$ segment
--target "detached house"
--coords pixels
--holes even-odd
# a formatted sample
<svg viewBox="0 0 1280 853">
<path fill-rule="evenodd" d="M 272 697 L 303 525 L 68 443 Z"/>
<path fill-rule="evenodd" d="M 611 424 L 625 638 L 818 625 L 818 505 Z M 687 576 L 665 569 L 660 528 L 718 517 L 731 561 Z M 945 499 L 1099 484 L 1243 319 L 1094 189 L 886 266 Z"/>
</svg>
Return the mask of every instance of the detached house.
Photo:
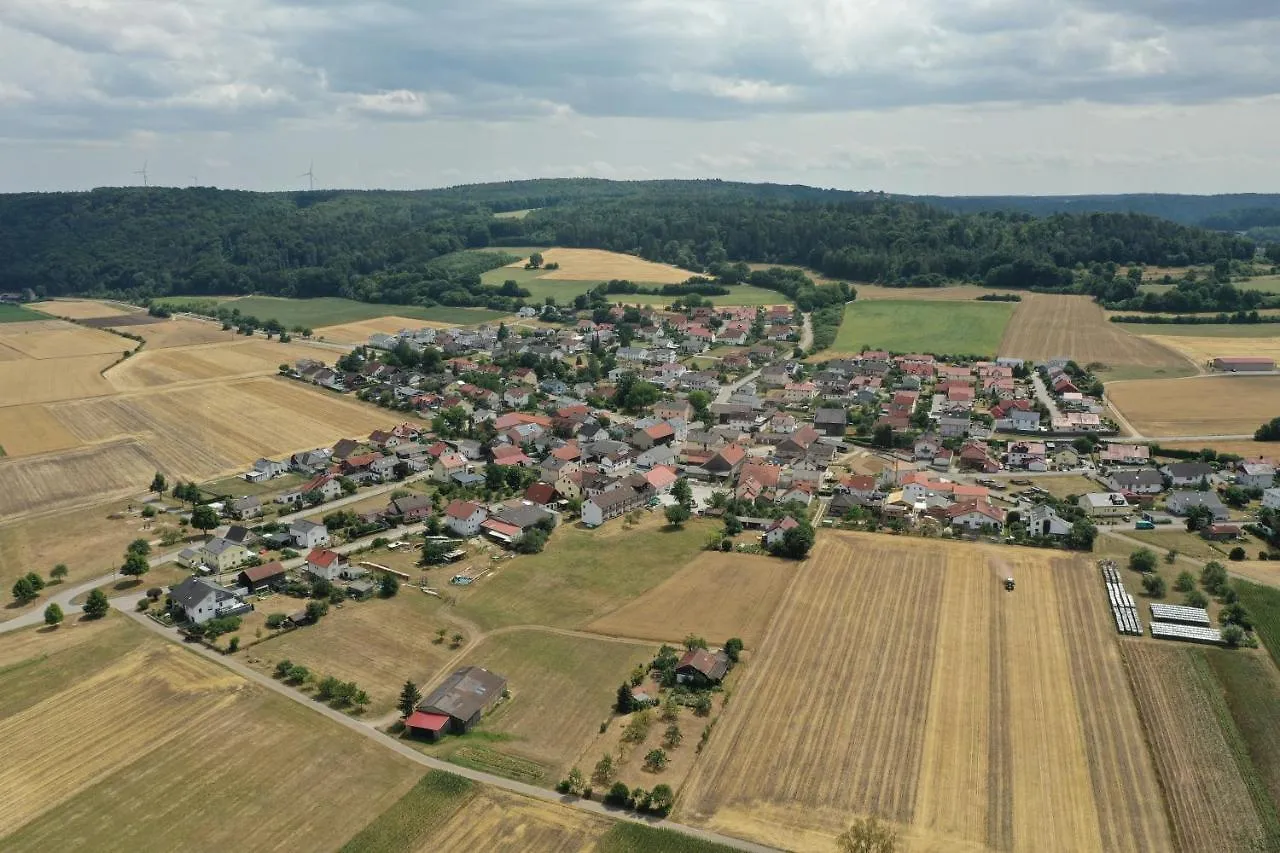
<svg viewBox="0 0 1280 853">
<path fill-rule="evenodd" d="M 350 567 L 345 557 L 331 550 L 323 548 L 313 549 L 307 556 L 304 570 L 315 577 L 332 581 L 344 576 L 349 572 Z"/>
<path fill-rule="evenodd" d="M 330 538 L 325 524 L 312 522 L 304 519 L 299 519 L 291 523 L 289 529 L 289 535 L 295 545 L 302 550 L 310 550 L 315 548 L 326 547 L 330 545 Z"/>
<path fill-rule="evenodd" d="M 470 537 L 479 533 L 481 525 L 488 516 L 487 510 L 478 503 L 461 500 L 453 500 L 445 510 L 445 525 L 456 534 L 463 537 Z"/>
<path fill-rule="evenodd" d="M 202 563 L 220 573 L 239 566 L 249 560 L 250 552 L 242 545 L 223 538 L 214 538 L 199 549 Z"/>
<path fill-rule="evenodd" d="M 1071 532 L 1072 525 L 1060 517 L 1052 507 L 1046 504 L 1038 504 L 1029 511 L 1026 518 L 1027 529 L 1033 536 L 1065 536 Z"/>
<path fill-rule="evenodd" d="M 707 687 L 721 682 L 729 671 L 729 657 L 722 651 L 713 652 L 703 649 L 695 649 L 686 652 L 676 665 L 675 674 L 678 683 Z"/>
<path fill-rule="evenodd" d="M 230 517 L 240 520 L 261 517 L 264 511 L 260 498 L 254 494 L 232 500 L 227 507 L 227 513 Z"/>
<path fill-rule="evenodd" d="M 1170 478 L 1172 487 L 1198 486 L 1201 482 L 1209 479 L 1214 473 L 1214 468 L 1209 464 L 1202 462 L 1172 463 L 1161 469 L 1161 473 Z"/>
<path fill-rule="evenodd" d="M 951 526 L 973 530 L 978 530 L 988 527 L 1003 528 L 1005 517 L 1004 511 L 982 500 L 972 502 L 956 504 L 947 510 L 947 517 Z"/>
<path fill-rule="evenodd" d="M 1230 513 L 1215 492 L 1186 491 L 1179 491 L 1171 494 L 1167 500 L 1166 507 L 1170 513 L 1181 516 L 1187 516 L 1194 507 L 1201 506 L 1208 508 L 1212 513 L 1215 521 L 1227 521 Z"/>
<path fill-rule="evenodd" d="M 213 618 L 232 615 L 251 609 L 232 591 L 222 587 L 206 579 L 192 576 L 170 589 L 171 608 L 188 621 L 195 624 L 203 624 Z"/>
<path fill-rule="evenodd" d="M 1041 419 L 1040 413 L 1034 409 L 1033 404 L 1030 400 L 1022 399 L 1018 400 L 1006 400 L 999 403 L 991 409 L 991 414 L 995 421 L 994 425 L 997 430 L 1021 432 L 1034 432 L 1039 430 Z"/>
<path fill-rule="evenodd" d="M 332 474 L 327 473 L 318 475 L 297 490 L 304 497 L 308 494 L 314 492 L 320 494 L 324 501 L 332 501 L 342 496 L 343 492 L 341 484 L 336 476 Z"/>
</svg>

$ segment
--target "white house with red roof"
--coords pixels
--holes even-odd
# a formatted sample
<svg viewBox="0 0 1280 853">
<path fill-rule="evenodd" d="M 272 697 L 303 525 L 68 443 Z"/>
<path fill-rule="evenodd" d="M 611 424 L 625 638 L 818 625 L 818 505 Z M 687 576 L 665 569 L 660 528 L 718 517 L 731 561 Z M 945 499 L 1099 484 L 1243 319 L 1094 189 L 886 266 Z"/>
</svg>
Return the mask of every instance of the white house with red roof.
<svg viewBox="0 0 1280 853">
<path fill-rule="evenodd" d="M 947 514 L 948 520 L 951 526 L 973 530 L 978 530 L 988 526 L 1002 527 L 1005 520 L 1005 515 L 1004 511 L 984 500 L 971 501 L 973 502 L 959 503 L 948 509 Z"/>
<path fill-rule="evenodd" d="M 793 529 L 799 527 L 799 523 L 792 517 L 788 515 L 771 523 L 766 529 L 764 536 L 764 540 L 767 546 L 771 547 L 781 542 L 783 539 L 787 530 Z"/>
<path fill-rule="evenodd" d="M 337 579 L 343 575 L 349 567 L 346 558 L 336 552 L 326 548 L 316 548 L 311 551 L 306 558 L 304 569 L 312 576 L 332 581 Z"/>
<path fill-rule="evenodd" d="M 482 524 L 488 516 L 487 510 L 481 505 L 475 502 L 460 500 L 454 500 L 446 507 L 444 515 L 445 524 L 451 531 L 460 536 L 467 537 L 476 535 L 480 530 Z"/>
</svg>

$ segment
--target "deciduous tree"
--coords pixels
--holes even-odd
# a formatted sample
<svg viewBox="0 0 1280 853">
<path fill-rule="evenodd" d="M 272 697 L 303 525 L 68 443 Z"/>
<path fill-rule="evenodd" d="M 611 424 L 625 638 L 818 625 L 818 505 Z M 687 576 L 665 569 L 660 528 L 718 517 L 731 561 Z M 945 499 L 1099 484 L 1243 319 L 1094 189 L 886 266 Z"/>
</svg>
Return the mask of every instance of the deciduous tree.
<svg viewBox="0 0 1280 853">
<path fill-rule="evenodd" d="M 44 612 L 44 620 L 47 626 L 56 626 L 62 622 L 64 618 L 64 614 L 57 602 L 52 602 L 46 608 Z"/>
<path fill-rule="evenodd" d="M 97 619 L 106 615 L 110 608 L 110 603 L 103 591 L 94 589 L 90 594 L 83 607 L 83 611 L 86 617 L 93 619 Z"/>
</svg>

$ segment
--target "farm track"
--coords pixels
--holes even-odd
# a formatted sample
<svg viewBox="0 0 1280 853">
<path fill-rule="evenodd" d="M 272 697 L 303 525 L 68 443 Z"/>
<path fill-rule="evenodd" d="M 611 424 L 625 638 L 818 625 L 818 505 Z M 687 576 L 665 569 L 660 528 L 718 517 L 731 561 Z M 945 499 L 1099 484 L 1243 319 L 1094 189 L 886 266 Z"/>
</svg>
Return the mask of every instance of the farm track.
<svg viewBox="0 0 1280 853">
<path fill-rule="evenodd" d="M 1222 701 L 1201 678 L 1190 656 L 1199 650 L 1124 641 L 1121 645 L 1126 671 L 1132 686 L 1169 809 L 1173 836 L 1177 849 L 1187 852 L 1216 849 L 1245 850 L 1258 848 L 1264 832 L 1211 704 Z"/>
<path fill-rule="evenodd" d="M 1098 810 L 1099 828 L 1104 850 L 1119 853 L 1172 849 L 1173 840 L 1150 752 L 1146 747 L 1137 708 L 1127 684 L 1117 642 L 1106 638 L 1112 626 L 1103 603 L 1101 585 L 1092 571 L 1067 567 L 1060 573 L 1058 616 L 1065 629 L 1073 683 L 1085 737 L 1084 742 Z"/>
</svg>

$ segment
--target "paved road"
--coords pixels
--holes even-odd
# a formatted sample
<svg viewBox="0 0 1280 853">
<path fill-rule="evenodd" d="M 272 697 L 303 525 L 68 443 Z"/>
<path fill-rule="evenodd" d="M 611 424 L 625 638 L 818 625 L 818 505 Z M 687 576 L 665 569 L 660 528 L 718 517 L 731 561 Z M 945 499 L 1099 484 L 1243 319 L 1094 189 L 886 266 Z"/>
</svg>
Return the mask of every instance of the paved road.
<svg viewBox="0 0 1280 853">
<path fill-rule="evenodd" d="M 729 402 L 731 396 L 743 385 L 756 379 L 763 368 L 758 368 L 733 383 L 720 387 L 713 402 L 725 404 Z"/>
<path fill-rule="evenodd" d="M 1031 375 L 1035 396 L 1049 410 L 1051 421 L 1051 426 L 1053 421 L 1061 418 L 1061 414 L 1052 395 L 1048 391 L 1038 370 L 1033 370 Z"/>
<path fill-rule="evenodd" d="M 811 314 L 807 313 L 803 315 L 801 334 L 799 342 L 799 347 L 807 352 L 813 347 L 813 332 L 811 320 Z"/>
<path fill-rule="evenodd" d="M 140 625 L 158 635 L 235 672 L 240 676 L 303 706 L 419 765 L 465 777 L 480 783 L 500 788 L 531 798 L 611 818 L 659 826 L 690 836 L 752 853 L 781 853 L 778 849 L 718 834 L 694 827 L 650 817 L 643 817 L 608 807 L 595 800 L 583 800 L 534 786 L 453 764 L 427 755 L 399 740 L 391 737 L 366 724 L 313 699 L 249 667 L 233 657 L 221 655 L 202 645 L 185 643 L 174 630 L 165 628 L 132 608 L 140 596 L 134 596 L 123 603 L 122 612 Z"/>
</svg>

